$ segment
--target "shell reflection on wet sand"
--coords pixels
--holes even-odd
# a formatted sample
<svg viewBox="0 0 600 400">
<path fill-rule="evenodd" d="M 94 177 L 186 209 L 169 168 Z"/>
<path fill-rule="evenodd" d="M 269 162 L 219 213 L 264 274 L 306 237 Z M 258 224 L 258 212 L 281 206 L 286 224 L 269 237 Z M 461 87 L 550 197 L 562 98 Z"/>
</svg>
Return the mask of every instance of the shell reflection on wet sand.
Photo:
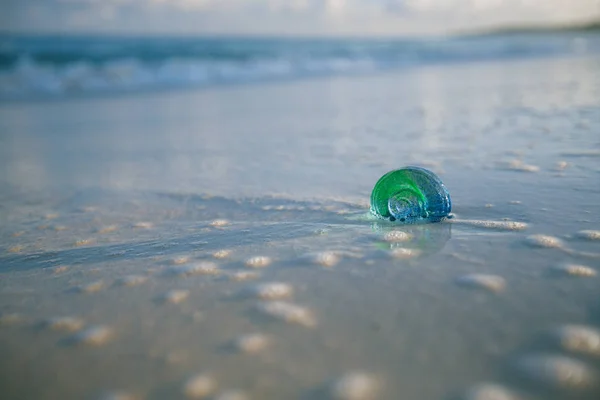
<svg viewBox="0 0 600 400">
<path fill-rule="evenodd" d="M 382 235 L 382 239 L 385 241 L 390 242 L 403 242 L 410 241 L 413 237 L 414 236 L 410 234 L 403 231 L 394 230 L 392 231 L 386 232 Z"/>
<path fill-rule="evenodd" d="M 597 379 L 596 372 L 583 362 L 566 356 L 543 354 L 524 356 L 516 362 L 517 370 L 526 378 L 533 382 L 543 385 L 548 388 L 563 389 L 587 389 L 597 385 Z"/>
<path fill-rule="evenodd" d="M 408 259 L 415 258 L 421 255 L 422 251 L 418 249 L 408 248 L 402 247 L 398 247 L 391 250 L 390 249 L 390 254 L 393 258 L 400 259 Z"/>
<path fill-rule="evenodd" d="M 371 375 L 370 374 L 358 371 L 350 372 L 342 376 L 333 383 L 331 389 L 331 398 L 337 400 L 371 400 L 375 399 L 378 389 L 379 384 L 376 378 Z"/>
<path fill-rule="evenodd" d="M 592 327 L 581 325 L 566 325 L 556 329 L 552 332 L 552 336 L 563 350 L 576 353 L 598 357 L 600 357 L 600 330 Z"/>
<path fill-rule="evenodd" d="M 472 273 L 474 274 L 469 274 L 458 277 L 455 281 L 460 286 L 475 289 L 482 289 L 487 290 L 491 292 L 498 293 L 504 291 L 506 284 L 506 280 L 500 276 L 488 274 L 484 274 Z"/>
<path fill-rule="evenodd" d="M 461 396 L 461 400 L 519 400 L 519 398 L 508 389 L 501 385 L 493 383 L 480 383 L 470 388 L 462 398 Z"/>
<path fill-rule="evenodd" d="M 209 375 L 205 374 L 199 374 L 189 378 L 184 384 L 182 389 L 183 393 L 187 398 L 194 399 L 202 399 L 207 397 L 213 394 L 217 388 L 217 384 L 213 377 Z"/>
<path fill-rule="evenodd" d="M 308 327 L 312 327 L 316 326 L 316 319 L 311 311 L 304 307 L 292 303 L 281 301 L 272 301 L 266 302 L 259 303 L 257 307 L 258 311 L 267 316 L 287 322 L 302 325 Z"/>
</svg>

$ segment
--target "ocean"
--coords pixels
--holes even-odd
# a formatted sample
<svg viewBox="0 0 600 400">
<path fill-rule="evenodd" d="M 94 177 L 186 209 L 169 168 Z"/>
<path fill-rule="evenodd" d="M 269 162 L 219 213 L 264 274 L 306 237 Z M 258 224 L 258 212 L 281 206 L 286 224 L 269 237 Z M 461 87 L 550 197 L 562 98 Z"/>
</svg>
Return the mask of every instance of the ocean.
<svg viewBox="0 0 600 400">
<path fill-rule="evenodd" d="M 550 33 L 428 39 L 234 39 L 1 37 L 0 55 L 0 399 L 424 400 L 598 400 L 600 388 L 600 34 Z M 408 225 L 377 219 L 368 213 L 371 191 L 381 175 L 409 164 L 425 168 L 440 176 L 451 197 L 453 217 L 436 223 Z"/>
<path fill-rule="evenodd" d="M 81 95 L 130 93 L 139 91 L 192 88 L 270 81 L 281 81 L 322 76 L 375 73 L 382 71 L 443 64 L 596 54 L 600 53 L 600 41 L 594 33 L 547 34 L 513 34 L 421 39 L 331 39 L 255 38 L 178 38 L 75 36 L 20 36 L 4 34 L 0 36 L 0 100 Z"/>
</svg>

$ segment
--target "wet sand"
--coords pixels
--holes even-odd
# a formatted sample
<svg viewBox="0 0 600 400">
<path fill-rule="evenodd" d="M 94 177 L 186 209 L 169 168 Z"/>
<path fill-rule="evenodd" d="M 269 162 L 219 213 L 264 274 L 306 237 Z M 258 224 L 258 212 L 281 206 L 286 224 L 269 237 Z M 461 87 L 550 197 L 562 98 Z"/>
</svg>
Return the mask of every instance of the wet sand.
<svg viewBox="0 0 600 400">
<path fill-rule="evenodd" d="M 8 399 L 98 398 L 119 394 L 142 399 L 206 398 L 293 399 L 597 399 L 600 392 L 600 282 L 597 274 L 600 264 L 600 59 L 581 58 L 439 66 L 378 75 L 223 88 L 203 91 L 1 105 L 0 110 L 0 383 Z M 424 166 L 438 173 L 452 194 L 454 219 L 439 224 L 407 227 L 365 219 L 371 186 L 387 171 L 409 164 Z"/>
</svg>

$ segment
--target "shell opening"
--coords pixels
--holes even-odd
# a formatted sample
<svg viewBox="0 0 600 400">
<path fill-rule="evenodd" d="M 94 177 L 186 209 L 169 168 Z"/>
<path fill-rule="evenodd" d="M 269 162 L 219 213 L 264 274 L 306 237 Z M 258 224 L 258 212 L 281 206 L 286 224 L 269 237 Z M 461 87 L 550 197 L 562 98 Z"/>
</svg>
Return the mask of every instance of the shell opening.
<svg viewBox="0 0 600 400">
<path fill-rule="evenodd" d="M 407 190 L 402 191 L 397 193 L 390 197 L 388 201 L 388 209 L 393 218 L 402 222 L 410 222 L 428 215 L 423 203 L 417 195 L 411 191 Z"/>
</svg>

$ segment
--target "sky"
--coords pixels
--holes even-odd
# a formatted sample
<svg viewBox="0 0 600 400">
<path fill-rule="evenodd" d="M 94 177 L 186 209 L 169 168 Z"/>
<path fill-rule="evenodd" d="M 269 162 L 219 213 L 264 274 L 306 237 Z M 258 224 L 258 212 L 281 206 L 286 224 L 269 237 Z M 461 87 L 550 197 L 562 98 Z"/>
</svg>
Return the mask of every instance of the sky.
<svg viewBox="0 0 600 400">
<path fill-rule="evenodd" d="M 0 30 L 31 33 L 42 32 L 66 33 L 91 32 L 118 34 L 181 34 L 185 35 L 206 34 L 232 34 L 312 36 L 348 35 L 357 36 L 442 34 L 451 31 L 521 24 L 559 24 L 600 18 L 600 0 L 0 0 Z"/>
</svg>

